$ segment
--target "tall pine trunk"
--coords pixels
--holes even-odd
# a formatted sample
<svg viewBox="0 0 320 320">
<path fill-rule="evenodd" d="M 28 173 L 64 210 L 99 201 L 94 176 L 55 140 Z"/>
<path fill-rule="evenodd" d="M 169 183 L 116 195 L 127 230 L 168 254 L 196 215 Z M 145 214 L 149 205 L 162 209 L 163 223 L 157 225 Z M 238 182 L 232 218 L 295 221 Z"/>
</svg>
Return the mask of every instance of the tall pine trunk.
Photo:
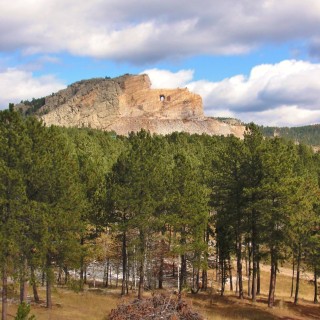
<svg viewBox="0 0 320 320">
<path fill-rule="evenodd" d="M 37 304 L 40 300 L 38 293 L 37 287 L 36 278 L 34 270 L 34 268 L 35 267 L 31 266 L 31 281 L 33 292 L 34 299 Z"/>
<path fill-rule="evenodd" d="M 295 261 L 293 256 L 292 268 L 292 272 L 291 285 L 291 293 L 290 297 L 293 297 L 294 286 L 294 282 L 295 268 Z"/>
<path fill-rule="evenodd" d="M 274 305 L 275 290 L 276 284 L 276 280 L 277 264 L 274 253 L 272 251 L 271 256 L 271 262 L 270 281 L 269 289 L 268 302 L 268 307 L 273 307 Z"/>
<path fill-rule="evenodd" d="M 51 262 L 49 255 L 47 256 L 46 269 L 46 307 L 49 309 L 53 308 L 52 307 L 52 284 L 53 272 Z"/>
<path fill-rule="evenodd" d="M 251 297 L 251 270 L 252 272 L 251 265 L 251 259 L 252 253 L 249 243 L 248 246 L 248 297 Z"/>
<path fill-rule="evenodd" d="M 179 287 L 179 293 L 181 293 L 182 289 L 182 288 L 186 286 L 187 274 L 187 265 L 186 256 L 187 255 L 183 254 L 180 256 L 181 262 L 180 276 Z"/>
<path fill-rule="evenodd" d="M 294 304 L 297 305 L 298 301 L 299 290 L 300 282 L 300 273 L 301 255 L 301 247 L 299 243 L 298 248 L 297 265 L 296 285 L 296 287 L 294 300 Z"/>
<path fill-rule="evenodd" d="M 229 256 L 228 263 L 229 275 L 230 287 L 230 291 L 233 291 L 233 283 L 232 268 L 231 259 Z"/>
<path fill-rule="evenodd" d="M 144 232 L 140 230 L 139 239 L 140 237 L 140 255 L 139 275 L 138 294 L 138 299 L 142 299 L 143 295 L 144 287 L 145 265 L 145 236 Z"/>
<path fill-rule="evenodd" d="M 259 254 L 257 262 L 257 295 L 260 295 L 261 289 L 261 279 L 260 275 L 261 277 L 260 268 L 260 254 Z M 259 246 L 258 248 L 258 253 L 259 251 Z"/>
<path fill-rule="evenodd" d="M 164 265 L 164 260 L 163 255 L 161 255 L 160 260 L 159 272 L 158 283 L 158 287 L 159 289 L 163 289 L 163 285 L 164 273 L 164 269 L 163 271 Z"/>
<path fill-rule="evenodd" d="M 241 246 L 242 240 L 240 235 L 238 235 L 236 253 L 237 251 L 237 281 L 238 287 L 237 285 L 238 291 L 238 295 L 240 299 L 243 299 L 243 290 L 242 271 L 242 248 Z"/>
<path fill-rule="evenodd" d="M 208 274 L 206 269 L 202 269 L 202 284 L 201 291 L 206 291 L 208 286 Z"/>
<path fill-rule="evenodd" d="M 126 232 L 124 231 L 122 235 L 122 282 L 121 291 L 121 295 L 125 295 L 126 293 L 126 283 L 127 265 L 127 251 L 126 236 Z"/>
<path fill-rule="evenodd" d="M 109 285 L 109 274 L 110 262 L 110 258 L 108 258 L 107 261 L 107 265 L 105 267 L 104 273 L 105 283 L 105 287 L 108 287 Z M 111 277 L 110 278 L 111 280 Z"/>
<path fill-rule="evenodd" d="M 27 298 L 28 288 L 28 278 L 27 276 L 28 272 L 28 268 L 27 261 L 26 258 L 23 262 L 22 269 L 21 267 L 20 284 L 20 303 L 25 302 L 26 302 Z"/>
<path fill-rule="evenodd" d="M 25 302 L 27 301 L 28 289 L 28 284 L 27 280 L 23 279 L 20 279 L 20 303 Z"/>
<path fill-rule="evenodd" d="M 196 264 L 193 268 L 193 278 L 191 291 L 193 294 L 197 294 L 199 292 L 200 288 L 200 256 L 201 255 L 197 254 Z"/>
<path fill-rule="evenodd" d="M 208 259 L 209 255 L 208 251 L 209 243 L 209 228 L 207 225 L 206 230 L 204 233 L 204 240 L 206 244 L 206 249 L 204 253 L 204 263 L 202 269 L 202 273 L 201 280 L 202 284 L 201 287 L 201 291 L 206 291 L 208 287 L 208 275 L 207 271 L 208 265 Z"/>
<path fill-rule="evenodd" d="M 252 266 L 253 264 L 252 273 L 252 301 L 254 302 L 256 301 L 257 283 L 257 260 L 258 256 L 257 251 L 257 242 L 256 244 L 257 238 L 257 232 L 256 227 L 257 229 L 256 222 L 256 215 L 254 210 L 253 209 L 252 218 Z"/>
<path fill-rule="evenodd" d="M 7 292 L 8 288 L 7 279 L 7 270 L 6 263 L 4 263 L 2 270 L 2 320 L 7 320 Z"/>
<path fill-rule="evenodd" d="M 222 258 L 220 258 L 220 262 L 221 262 L 220 266 L 221 270 L 221 290 L 220 295 L 222 296 L 224 295 L 226 279 L 227 279 L 227 266 L 226 259 Z"/>
<path fill-rule="evenodd" d="M 317 276 L 317 270 L 318 272 L 316 265 L 314 268 L 314 303 L 317 304 L 318 302 L 318 291 Z"/>
<path fill-rule="evenodd" d="M 84 258 L 83 254 L 81 254 L 80 263 L 80 285 L 81 289 L 83 288 L 84 280 Z M 82 236 L 80 242 L 81 246 L 85 245 L 84 244 L 84 239 Z"/>
<path fill-rule="evenodd" d="M 181 293 L 183 287 L 186 286 L 187 280 L 187 261 L 186 256 L 184 253 L 180 255 L 181 265 L 179 287 L 179 293 Z M 184 228 L 182 228 L 181 232 L 181 236 L 180 243 L 183 248 L 183 251 L 186 243 L 186 237 Z"/>
<path fill-rule="evenodd" d="M 110 264 L 109 267 L 109 285 L 112 286 L 112 264 Z"/>
<path fill-rule="evenodd" d="M 165 241 L 163 238 L 164 236 L 165 231 L 163 230 L 162 229 L 161 234 L 160 249 L 160 264 L 159 268 L 158 283 L 158 287 L 159 289 L 163 289 L 164 271 L 164 253 L 166 248 Z"/>
</svg>

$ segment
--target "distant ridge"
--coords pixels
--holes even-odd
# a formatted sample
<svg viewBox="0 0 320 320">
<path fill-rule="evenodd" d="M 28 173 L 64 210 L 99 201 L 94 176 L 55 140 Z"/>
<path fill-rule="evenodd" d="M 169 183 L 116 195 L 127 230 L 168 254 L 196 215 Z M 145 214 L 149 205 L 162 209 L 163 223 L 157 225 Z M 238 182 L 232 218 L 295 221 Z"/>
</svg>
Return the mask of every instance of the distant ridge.
<svg viewBox="0 0 320 320">
<path fill-rule="evenodd" d="M 262 131 L 263 135 L 267 137 L 278 136 L 295 141 L 296 142 L 307 144 L 313 146 L 320 146 L 320 124 L 311 125 L 298 127 L 277 127 L 261 126 L 260 128 Z"/>
<path fill-rule="evenodd" d="M 132 131 L 136 132 L 144 129 L 156 134 L 168 134 L 176 131 L 200 134 L 217 135 L 234 135 L 241 138 L 245 128 L 241 123 L 224 121 L 204 116 L 201 96 L 190 92 L 187 88 L 167 89 L 151 89 L 151 83 L 148 75 L 126 75 L 115 78 L 97 78 L 79 81 L 56 93 L 40 99 L 34 99 L 30 102 L 24 101 L 14 107 L 25 114 L 34 114 L 41 118 L 48 125 L 54 125 L 70 127 L 86 127 L 115 132 L 122 135 L 127 135 Z"/>
</svg>

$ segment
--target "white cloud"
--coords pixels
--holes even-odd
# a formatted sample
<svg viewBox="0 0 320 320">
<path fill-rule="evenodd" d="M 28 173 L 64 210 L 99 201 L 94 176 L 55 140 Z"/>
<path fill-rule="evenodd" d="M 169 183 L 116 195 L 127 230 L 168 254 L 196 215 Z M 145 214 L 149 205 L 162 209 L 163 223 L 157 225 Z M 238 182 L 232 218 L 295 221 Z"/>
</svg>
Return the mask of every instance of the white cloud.
<svg viewBox="0 0 320 320">
<path fill-rule="evenodd" d="M 141 63 L 151 62 L 171 58 L 177 58 L 199 54 L 237 54 L 247 52 L 261 44 L 297 40 L 311 41 L 320 37 L 320 2 L 316 0 L 236 0 L 204 0 L 200 3 L 189 0 L 183 2 L 164 0 L 155 0 L 147 3 L 143 0 L 111 0 L 107 1 L 95 0 L 87 1 L 37 0 L 16 0 L 11 2 L 0 0 L 0 51 L 23 50 L 26 54 L 37 53 L 68 52 L 73 54 Z"/>
<path fill-rule="evenodd" d="M 320 64 L 313 64 L 309 62 L 292 60 L 285 60 L 277 64 L 273 64 L 258 65 L 252 69 L 249 76 L 241 75 L 236 75 L 218 82 L 211 82 L 203 80 L 196 81 L 192 81 L 193 70 L 182 70 L 176 73 L 164 70 L 153 69 L 144 71 L 150 75 L 152 81 L 156 83 L 155 87 L 182 87 L 186 86 L 192 91 L 201 95 L 203 99 L 205 114 L 209 116 L 222 116 L 238 118 L 245 122 L 254 122 L 265 125 L 276 125 L 287 126 L 304 125 L 310 123 L 320 123 Z"/>
<path fill-rule="evenodd" d="M 0 72 L 0 109 L 4 109 L 7 108 L 10 102 L 15 103 L 19 102 L 22 100 L 42 97 L 48 95 L 61 89 L 67 87 L 63 83 L 51 75 L 36 77 L 30 72 L 12 68 L 10 68 Z"/>
<path fill-rule="evenodd" d="M 305 61 L 285 60 L 277 64 L 260 65 L 253 68 L 249 76 L 239 75 L 216 82 L 197 81 L 189 83 L 188 87 L 192 90 L 202 95 L 208 112 L 212 112 L 215 108 L 225 108 L 239 112 L 258 111 L 277 108 L 284 105 L 296 105 L 300 107 L 312 110 L 320 108 L 320 97 L 319 93 L 320 87 L 320 64 L 313 64 Z"/>
<path fill-rule="evenodd" d="M 278 106 L 280 107 L 270 110 L 264 110 L 260 112 L 252 113 L 244 113 L 243 116 L 242 121 L 246 122 L 250 122 L 252 121 L 256 123 L 262 124 L 266 126 L 299 126 L 320 123 L 320 108 L 317 110 L 311 110 L 302 108 L 298 106 Z"/>
<path fill-rule="evenodd" d="M 211 82 L 203 80 L 193 81 L 194 70 L 182 70 L 175 72 L 157 69 L 150 69 L 143 72 L 148 74 L 152 82 L 152 88 L 169 88 L 186 87 L 202 96 L 206 115 L 217 116 L 235 117 L 245 122 L 254 122 L 265 125 L 290 126 L 303 125 L 311 123 L 320 123 L 320 64 L 315 64 L 305 61 L 285 60 L 279 63 L 259 65 L 253 68 L 248 76 L 242 75 L 236 75 L 218 82 Z M 66 87 L 63 83 L 52 75 L 37 77 L 31 72 L 19 69 L 12 68 L 0 71 L 0 107 L 6 108 L 9 102 L 17 102 L 21 100 L 42 97 Z"/>
<path fill-rule="evenodd" d="M 181 70 L 177 72 L 172 72 L 167 70 L 163 70 L 157 69 L 155 67 L 155 69 L 151 69 L 143 71 L 142 74 L 148 74 L 152 84 L 152 88 L 172 88 L 185 87 L 188 82 L 192 80 L 194 71 L 192 70 Z"/>
</svg>

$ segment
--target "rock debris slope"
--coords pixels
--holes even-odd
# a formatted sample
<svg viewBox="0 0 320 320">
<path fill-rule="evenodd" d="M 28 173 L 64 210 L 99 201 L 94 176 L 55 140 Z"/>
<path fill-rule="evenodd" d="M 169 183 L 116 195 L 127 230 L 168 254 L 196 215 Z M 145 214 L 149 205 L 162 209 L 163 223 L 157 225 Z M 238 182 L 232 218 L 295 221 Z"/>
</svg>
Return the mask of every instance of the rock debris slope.
<svg viewBox="0 0 320 320">
<path fill-rule="evenodd" d="M 56 125 L 70 127 L 88 127 L 110 131 L 114 131 L 118 134 L 125 135 L 133 131 L 148 130 L 152 133 L 167 134 L 177 131 L 181 131 L 200 134 L 205 133 L 211 135 L 227 135 L 231 134 L 242 138 L 244 129 L 243 125 L 233 125 L 210 118 L 204 116 L 203 111 L 202 100 L 199 95 L 189 92 L 187 88 L 167 89 L 151 89 L 151 83 L 148 75 L 125 75 L 117 78 L 109 79 L 99 78 L 79 81 L 56 93 L 45 98 L 45 105 L 36 112 L 47 125 Z"/>
</svg>

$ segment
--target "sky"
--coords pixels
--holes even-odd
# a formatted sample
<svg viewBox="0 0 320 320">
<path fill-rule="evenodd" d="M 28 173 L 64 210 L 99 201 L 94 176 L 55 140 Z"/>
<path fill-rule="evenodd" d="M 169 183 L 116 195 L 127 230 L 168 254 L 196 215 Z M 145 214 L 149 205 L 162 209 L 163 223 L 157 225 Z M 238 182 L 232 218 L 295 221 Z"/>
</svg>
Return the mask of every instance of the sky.
<svg viewBox="0 0 320 320">
<path fill-rule="evenodd" d="M 320 123 L 320 0 L 153 0 L 92 0 L 88 1 L 68 0 L 0 0 L 0 109 L 6 109 L 10 101 L 16 103 L 22 100 L 43 97 L 59 90 L 76 81 L 98 77 L 115 77 L 127 73 L 133 74 L 148 73 L 154 88 L 167 88 L 186 87 L 202 96 L 205 116 L 235 117 L 246 123 L 251 122 L 267 126 L 298 126 Z"/>
</svg>

